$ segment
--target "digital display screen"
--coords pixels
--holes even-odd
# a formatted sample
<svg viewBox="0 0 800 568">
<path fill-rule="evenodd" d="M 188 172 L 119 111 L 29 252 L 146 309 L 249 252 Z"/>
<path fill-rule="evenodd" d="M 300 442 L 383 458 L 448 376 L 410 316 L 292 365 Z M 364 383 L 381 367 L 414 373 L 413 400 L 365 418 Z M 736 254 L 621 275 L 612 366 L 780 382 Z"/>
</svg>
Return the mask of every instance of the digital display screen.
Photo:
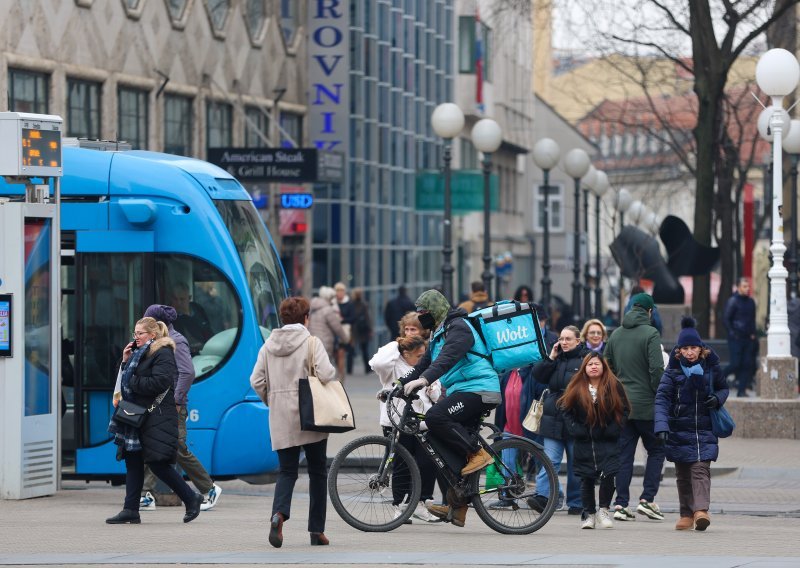
<svg viewBox="0 0 800 568">
<path fill-rule="evenodd" d="M 12 354 L 12 349 L 11 336 L 12 332 L 11 307 L 11 294 L 0 295 L 0 357 L 10 357 Z"/>
<path fill-rule="evenodd" d="M 21 139 L 22 149 L 22 165 L 29 167 L 51 167 L 56 168 L 61 167 L 61 131 L 51 130 L 21 128 L 22 135 Z"/>
</svg>

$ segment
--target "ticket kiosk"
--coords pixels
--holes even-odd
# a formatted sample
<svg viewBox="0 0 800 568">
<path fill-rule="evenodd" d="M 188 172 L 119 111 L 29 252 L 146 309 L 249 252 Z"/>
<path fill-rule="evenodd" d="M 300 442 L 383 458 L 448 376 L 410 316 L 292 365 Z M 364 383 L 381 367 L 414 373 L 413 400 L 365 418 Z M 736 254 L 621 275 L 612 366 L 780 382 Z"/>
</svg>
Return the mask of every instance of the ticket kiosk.
<svg viewBox="0 0 800 568">
<path fill-rule="evenodd" d="M 58 116 L 3 112 L 0 116 L 0 173 L 8 183 L 18 184 L 20 191 L 16 198 L 0 198 L 0 497 L 4 499 L 21 499 L 53 494 L 58 488 L 59 479 L 60 351 L 58 306 L 60 233 L 58 205 L 60 198 L 62 119 Z"/>
</svg>

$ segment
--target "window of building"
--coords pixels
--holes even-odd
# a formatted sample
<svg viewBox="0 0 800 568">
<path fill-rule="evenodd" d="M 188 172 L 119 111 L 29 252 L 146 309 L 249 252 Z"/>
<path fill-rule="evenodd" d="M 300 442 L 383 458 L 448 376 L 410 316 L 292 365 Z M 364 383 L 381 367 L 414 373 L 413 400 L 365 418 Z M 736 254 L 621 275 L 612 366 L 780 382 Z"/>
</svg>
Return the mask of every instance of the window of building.
<svg viewBox="0 0 800 568">
<path fill-rule="evenodd" d="M 224 29 L 230 7 L 230 0 L 205 0 L 206 9 L 215 35 L 219 35 Z"/>
<path fill-rule="evenodd" d="M 302 145 L 302 116 L 297 114 L 286 112 L 282 112 L 280 116 L 280 124 L 282 128 L 280 143 L 281 147 L 294 148 Z M 290 138 L 285 135 L 288 134 Z"/>
<path fill-rule="evenodd" d="M 461 158 L 461 165 L 462 169 L 473 169 L 471 170 L 479 169 L 478 151 L 477 150 L 470 140 L 463 138 L 459 138 Z"/>
<path fill-rule="evenodd" d="M 298 25 L 299 17 L 299 3 L 294 0 L 280 0 L 281 26 L 286 44 L 291 43 Z"/>
<path fill-rule="evenodd" d="M 207 101 L 207 148 L 220 147 L 227 147 L 232 146 L 232 106 L 224 102 Z"/>
<path fill-rule="evenodd" d="M 459 73 L 474 74 L 476 70 L 477 49 L 476 32 L 476 22 L 474 16 L 461 16 L 459 19 Z M 492 30 L 482 22 L 480 23 L 481 43 L 481 54 L 483 79 L 488 82 L 491 81 Z"/>
<path fill-rule="evenodd" d="M 142 14 L 145 2 L 144 0 L 122 0 L 123 6 L 126 13 L 127 17 L 133 20 L 139 20 Z"/>
<path fill-rule="evenodd" d="M 549 230 L 555 232 L 560 232 L 564 230 L 564 189 L 562 185 L 550 183 L 548 190 L 550 215 L 549 213 Z M 545 193 L 545 188 L 543 184 L 539 184 L 536 189 L 536 204 L 535 231 L 540 232 L 544 231 L 545 221 L 544 201 Z"/>
<path fill-rule="evenodd" d="M 9 111 L 44 114 L 48 113 L 48 104 L 49 78 L 48 74 L 16 69 L 8 69 L 8 101 Z"/>
<path fill-rule="evenodd" d="M 101 137 L 100 133 L 101 111 L 101 87 L 99 83 L 75 79 L 67 79 L 67 117 L 66 132 L 68 136 L 97 139 Z"/>
<path fill-rule="evenodd" d="M 168 11 L 172 20 L 177 21 L 182 19 L 187 5 L 187 0 L 165 0 Z"/>
<path fill-rule="evenodd" d="M 122 141 L 128 141 L 134 149 L 146 149 L 148 137 L 148 120 L 149 116 L 148 101 L 149 93 L 143 90 L 121 86 L 118 91 L 118 138 Z"/>
<path fill-rule="evenodd" d="M 266 11 L 265 0 L 247 0 L 246 5 L 246 9 L 244 14 L 251 42 L 258 42 L 261 38 L 265 20 L 265 15 Z"/>
<path fill-rule="evenodd" d="M 245 146 L 249 148 L 262 148 L 267 147 L 267 144 L 263 138 L 269 139 L 269 120 L 266 114 L 260 108 L 254 107 L 247 107 L 245 110 Z"/>
<path fill-rule="evenodd" d="M 164 105 L 164 152 L 185 156 L 191 156 L 192 152 L 192 98 L 174 95 L 166 95 Z"/>
</svg>

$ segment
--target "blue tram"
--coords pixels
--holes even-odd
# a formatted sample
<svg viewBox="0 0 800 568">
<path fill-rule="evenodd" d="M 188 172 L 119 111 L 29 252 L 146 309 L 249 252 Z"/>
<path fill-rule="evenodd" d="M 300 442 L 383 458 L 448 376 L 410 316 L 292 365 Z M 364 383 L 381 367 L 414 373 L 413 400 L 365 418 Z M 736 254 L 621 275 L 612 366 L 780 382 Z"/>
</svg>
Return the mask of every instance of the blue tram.
<svg viewBox="0 0 800 568">
<path fill-rule="evenodd" d="M 123 347 L 130 339 L 133 327 L 149 304 L 162 303 L 174 306 L 179 314 L 174 326 L 188 338 L 197 379 L 189 394 L 188 444 L 213 477 L 257 475 L 277 469 L 277 458 L 270 448 L 267 409 L 249 386 L 250 372 L 266 336 L 279 325 L 277 309 L 287 293 L 287 281 L 274 245 L 246 189 L 225 171 L 197 159 L 143 151 L 107 151 L 65 146 L 63 153 L 61 228 L 62 254 L 61 262 L 62 410 L 62 473 L 80 478 L 108 478 L 124 473 L 124 464 L 115 460 L 116 449 L 106 431 L 112 410 L 111 399 Z M 0 177 L 0 196 L 22 195 L 22 187 L 5 184 Z"/>
</svg>

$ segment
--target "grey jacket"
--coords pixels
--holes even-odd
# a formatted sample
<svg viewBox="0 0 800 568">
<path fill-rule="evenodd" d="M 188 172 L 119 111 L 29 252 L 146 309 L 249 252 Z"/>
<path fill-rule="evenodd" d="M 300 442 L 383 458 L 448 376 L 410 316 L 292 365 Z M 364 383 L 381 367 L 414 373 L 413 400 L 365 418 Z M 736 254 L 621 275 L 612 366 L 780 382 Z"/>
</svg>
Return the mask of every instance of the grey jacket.
<svg viewBox="0 0 800 568">
<path fill-rule="evenodd" d="M 174 386 L 174 395 L 176 404 L 182 406 L 186 406 L 188 402 L 188 392 L 192 385 L 195 378 L 195 372 L 189 346 L 187 339 L 170 324 L 168 328 L 170 336 L 176 344 L 174 355 L 178 371 Z"/>
<path fill-rule="evenodd" d="M 335 338 L 338 338 L 343 343 L 349 342 L 349 337 L 343 327 L 339 313 L 333 308 L 329 302 L 319 297 L 313 297 L 310 303 L 310 309 L 308 330 L 310 334 L 318 338 L 322 343 L 330 358 L 333 354 Z"/>
</svg>

